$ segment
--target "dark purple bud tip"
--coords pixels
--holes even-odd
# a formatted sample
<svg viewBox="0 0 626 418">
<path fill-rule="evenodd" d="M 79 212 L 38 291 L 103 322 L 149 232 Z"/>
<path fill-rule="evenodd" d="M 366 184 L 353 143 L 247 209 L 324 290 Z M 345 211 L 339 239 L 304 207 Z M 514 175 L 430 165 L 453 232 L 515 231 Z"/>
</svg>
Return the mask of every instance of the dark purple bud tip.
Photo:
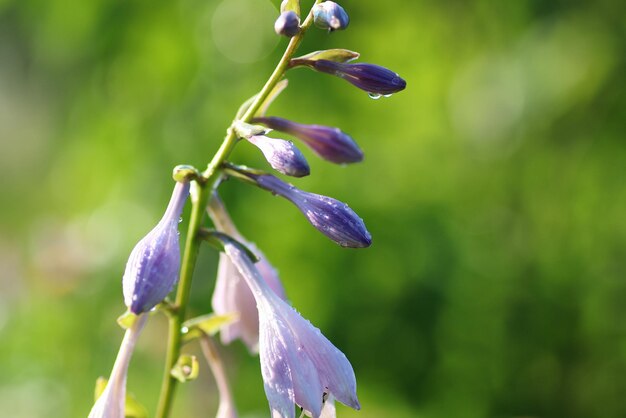
<svg viewBox="0 0 626 418">
<path fill-rule="evenodd" d="M 349 17 L 345 10 L 341 6 L 334 2 L 330 1 L 327 1 L 317 4 L 313 7 L 314 21 L 315 25 L 323 29 L 327 29 L 330 31 L 341 30 L 346 29 L 349 24 Z"/>
<path fill-rule="evenodd" d="M 340 77 L 344 79 L 360 89 L 377 96 L 384 95 L 390 95 L 405 89 L 407 82 L 396 73 L 384 67 L 373 64 L 361 63 L 342 63 L 325 60 L 316 60 L 306 64 L 318 71 Z"/>
<path fill-rule="evenodd" d="M 302 177 L 310 174 L 310 168 L 306 159 L 299 149 L 290 141 L 268 137 L 261 135 L 248 137 L 247 140 L 256 146 L 261 150 L 269 164 L 276 170 L 283 174 L 295 177 Z"/>
<path fill-rule="evenodd" d="M 294 203 L 313 226 L 329 238 L 344 247 L 357 248 L 367 247 L 371 245 L 371 236 L 361 218 L 344 203 L 329 197 L 303 191 L 271 175 L 253 176 L 259 186 Z"/>
<path fill-rule="evenodd" d="M 180 266 L 180 254 L 178 226 L 183 207 L 189 194 L 189 183 L 177 183 L 167 209 L 163 217 L 156 227 L 137 243 L 130 255 L 123 278 L 123 290 L 125 303 L 131 312 L 138 314 L 151 310 L 154 306 L 163 300 L 172 289 L 178 278 Z"/>
<path fill-rule="evenodd" d="M 288 37 L 292 37 L 298 34 L 300 30 L 300 19 L 297 14 L 293 11 L 286 11 L 281 13 L 275 22 L 275 26 L 274 27 L 276 34 L 281 35 Z"/>
<path fill-rule="evenodd" d="M 272 129 L 291 134 L 302 141 L 319 156 L 328 161 L 339 164 L 357 163 L 363 160 L 363 153 L 355 141 L 348 135 L 337 128 L 318 125 L 307 125 L 301 124 L 277 117 L 261 117 L 253 120 L 257 123 L 261 123 Z"/>
</svg>

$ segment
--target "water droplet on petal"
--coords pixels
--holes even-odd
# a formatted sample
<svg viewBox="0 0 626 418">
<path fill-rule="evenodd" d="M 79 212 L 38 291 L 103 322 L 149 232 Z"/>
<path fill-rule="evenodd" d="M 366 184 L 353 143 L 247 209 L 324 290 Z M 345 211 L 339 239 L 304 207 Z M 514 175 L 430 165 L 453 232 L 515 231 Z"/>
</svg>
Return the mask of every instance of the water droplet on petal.
<svg viewBox="0 0 626 418">
<path fill-rule="evenodd" d="M 368 93 L 368 96 L 372 99 L 376 100 L 380 98 L 381 96 L 380 94 L 372 93 Z"/>
<path fill-rule="evenodd" d="M 392 94 L 385 94 L 387 95 L 383 95 L 383 97 L 388 98 L 392 96 Z"/>
</svg>

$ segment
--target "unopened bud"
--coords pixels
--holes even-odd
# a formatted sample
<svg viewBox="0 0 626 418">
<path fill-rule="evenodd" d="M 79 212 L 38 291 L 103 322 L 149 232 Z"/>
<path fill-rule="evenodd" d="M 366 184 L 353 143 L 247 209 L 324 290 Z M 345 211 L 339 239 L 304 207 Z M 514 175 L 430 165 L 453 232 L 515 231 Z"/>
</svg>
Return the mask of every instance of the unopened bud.
<svg viewBox="0 0 626 418">
<path fill-rule="evenodd" d="M 288 37 L 292 37 L 298 34 L 300 30 L 300 19 L 297 14 L 293 11 L 286 11 L 281 13 L 275 22 L 274 28 L 277 35 L 282 35 Z"/>
<path fill-rule="evenodd" d="M 247 140 L 260 149 L 268 162 L 274 169 L 283 174 L 295 177 L 303 177 L 310 174 L 310 169 L 305 157 L 297 147 L 290 141 L 268 137 L 261 135 L 248 137 Z"/>
<path fill-rule="evenodd" d="M 271 175 L 253 175 L 258 186 L 290 201 L 301 211 L 312 225 L 327 237 L 344 247 L 360 248 L 371 246 L 371 236 L 362 220 L 348 205 L 333 198 L 303 191 Z"/>
<path fill-rule="evenodd" d="M 323 29 L 327 29 L 330 31 L 341 30 L 346 29 L 349 24 L 349 17 L 345 10 L 338 4 L 332 1 L 327 1 L 317 4 L 313 7 L 314 21 L 315 25 Z"/>
<path fill-rule="evenodd" d="M 339 164 L 343 164 L 359 162 L 363 160 L 363 153 L 355 141 L 348 135 L 337 128 L 318 125 L 307 125 L 301 124 L 277 117 L 260 117 L 254 119 L 254 122 L 261 123 L 272 129 L 290 134 L 301 140 L 319 156 L 328 161 Z"/>
<path fill-rule="evenodd" d="M 177 281 L 180 267 L 180 254 L 178 225 L 184 205 L 189 194 L 189 182 L 177 182 L 164 216 L 153 230 L 137 243 L 130 255 L 123 278 L 123 290 L 125 303 L 131 312 L 137 314 L 148 311 L 165 298 Z"/>
</svg>

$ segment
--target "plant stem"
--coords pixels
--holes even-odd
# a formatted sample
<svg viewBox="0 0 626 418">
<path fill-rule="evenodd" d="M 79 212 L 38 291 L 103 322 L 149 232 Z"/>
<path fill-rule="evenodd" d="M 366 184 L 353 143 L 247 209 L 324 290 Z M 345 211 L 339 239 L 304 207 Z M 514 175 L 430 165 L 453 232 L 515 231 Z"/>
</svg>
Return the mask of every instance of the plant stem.
<svg viewBox="0 0 626 418">
<path fill-rule="evenodd" d="M 201 241 L 198 234 L 202 224 L 207 203 L 221 174 L 220 168 L 232 151 L 238 140 L 233 129 L 229 128 L 226 136 L 220 147 L 203 173 L 204 182 L 197 182 L 198 191 L 197 198 L 192 204 L 192 208 L 181 266 L 180 278 L 177 291 L 173 314 L 169 319 L 169 336 L 167 348 L 164 373 L 156 417 L 161 418 L 167 418 L 170 414 L 177 381 L 170 373 L 180 355 L 181 341 L 181 327 L 184 320 L 188 303 L 192 279 Z M 291 39 L 281 59 L 265 84 L 240 120 L 248 123 L 255 115 L 288 68 L 289 61 L 293 56 L 301 42 L 304 34 L 313 22 L 312 10 L 301 26 L 301 32 Z M 316 4 L 322 1 L 316 0 Z"/>
</svg>

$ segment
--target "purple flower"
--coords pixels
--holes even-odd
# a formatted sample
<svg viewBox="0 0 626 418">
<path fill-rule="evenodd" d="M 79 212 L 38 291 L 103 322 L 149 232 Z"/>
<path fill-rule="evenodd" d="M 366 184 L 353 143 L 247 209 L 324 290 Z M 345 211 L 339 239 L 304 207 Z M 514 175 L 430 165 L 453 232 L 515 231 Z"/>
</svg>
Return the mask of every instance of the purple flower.
<svg viewBox="0 0 626 418">
<path fill-rule="evenodd" d="M 127 373 L 131 357 L 138 338 L 146 322 L 147 315 L 140 315 L 126 331 L 109 379 L 103 392 L 98 398 L 89 414 L 88 418 L 125 418 L 126 387 Z"/>
<path fill-rule="evenodd" d="M 405 89 L 407 82 L 396 73 L 384 67 L 373 64 L 361 63 L 343 63 L 326 60 L 305 61 L 297 63 L 309 66 L 317 71 L 337 76 L 342 78 L 359 88 L 374 95 L 389 95 Z"/>
<path fill-rule="evenodd" d="M 226 242 L 224 246 L 226 254 L 237 268 L 251 289 L 259 309 L 260 333 L 259 346 L 261 367 L 265 390 L 273 418 L 295 418 L 294 404 L 300 406 L 314 417 L 319 418 L 322 411 L 324 396 L 330 396 L 355 409 L 361 409 L 356 394 L 356 381 L 353 369 L 345 355 L 338 349 L 311 324 L 271 290 L 244 251 L 231 242 Z"/>
<path fill-rule="evenodd" d="M 323 29 L 327 29 L 330 31 L 346 29 L 349 24 L 349 16 L 341 6 L 332 1 L 327 1 L 317 4 L 313 7 L 314 21 L 315 25 Z"/>
<path fill-rule="evenodd" d="M 281 13 L 275 22 L 274 28 L 277 35 L 282 35 L 288 37 L 292 37 L 298 34 L 300 29 L 300 19 L 297 14 L 293 11 L 286 11 Z"/>
<path fill-rule="evenodd" d="M 240 318 L 235 322 L 221 328 L 220 333 L 222 344 L 228 344 L 237 338 L 241 339 L 252 353 L 258 352 L 259 330 L 259 323 L 257 306 L 251 291 L 237 269 L 226 255 L 221 252 L 219 261 L 217 278 L 212 300 L 213 311 L 217 314 L 227 314 L 233 312 L 238 312 Z M 285 299 L 285 292 L 277 273 L 265 256 L 254 244 L 247 241 L 243 238 L 235 226 L 218 196 L 216 194 L 211 200 L 208 207 L 209 213 L 217 229 L 227 234 L 247 246 L 256 255 L 259 260 L 255 265 L 265 281 L 280 298 Z"/>
<path fill-rule="evenodd" d="M 178 225 L 183 207 L 189 194 L 189 182 L 182 183 L 177 182 L 165 213 L 156 227 L 137 243 L 130 255 L 123 278 L 123 290 L 125 302 L 130 311 L 136 314 L 148 311 L 165 298 L 172 289 L 178 278 L 180 266 L 180 255 Z"/>
<path fill-rule="evenodd" d="M 371 246 L 371 235 L 367 230 L 363 221 L 348 205 L 333 198 L 303 191 L 271 175 L 252 175 L 258 186 L 284 198 L 296 205 L 314 227 L 332 240 L 344 247 L 361 248 Z"/>
<path fill-rule="evenodd" d="M 363 153 L 355 141 L 348 135 L 337 128 L 330 127 L 319 125 L 307 125 L 301 124 L 277 117 L 258 117 L 252 121 L 256 123 L 261 123 L 272 129 L 291 134 L 301 140 L 319 156 L 324 159 L 334 163 L 342 164 L 359 162 L 363 160 Z"/>
<path fill-rule="evenodd" d="M 263 135 L 256 135 L 245 138 L 250 142 L 260 149 L 268 162 L 274 169 L 283 174 L 295 177 L 302 177 L 310 174 L 310 168 L 304 156 L 298 148 L 290 141 L 268 137 Z"/>
</svg>

